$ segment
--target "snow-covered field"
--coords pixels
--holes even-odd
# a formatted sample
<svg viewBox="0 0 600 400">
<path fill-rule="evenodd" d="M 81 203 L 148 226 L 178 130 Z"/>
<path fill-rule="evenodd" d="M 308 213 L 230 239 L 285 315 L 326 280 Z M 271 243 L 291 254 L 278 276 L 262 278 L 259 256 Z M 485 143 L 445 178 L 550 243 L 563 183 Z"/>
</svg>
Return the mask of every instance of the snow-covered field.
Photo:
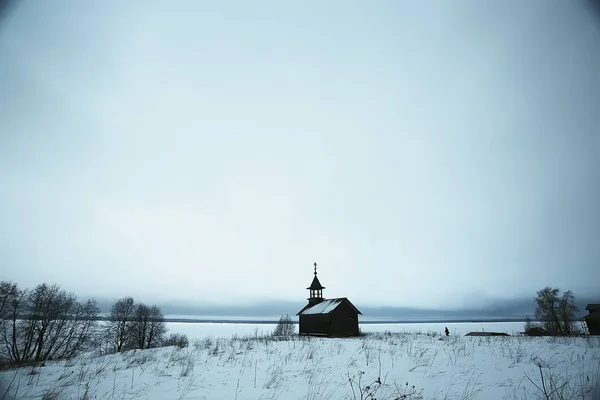
<svg viewBox="0 0 600 400">
<path fill-rule="evenodd" d="M 543 391 L 555 399 L 600 399 L 600 389 L 596 384 L 600 378 L 600 338 L 467 337 L 454 335 L 449 338 L 415 333 L 374 333 L 365 337 L 348 339 L 302 338 L 296 337 L 283 341 L 272 341 L 251 336 L 216 339 L 208 338 L 195 340 L 188 348 L 180 349 L 172 347 L 101 356 L 88 354 L 66 361 L 49 362 L 43 367 L 30 367 L 0 372 L 0 399 L 266 399 L 525 399 L 546 398 Z"/>
</svg>

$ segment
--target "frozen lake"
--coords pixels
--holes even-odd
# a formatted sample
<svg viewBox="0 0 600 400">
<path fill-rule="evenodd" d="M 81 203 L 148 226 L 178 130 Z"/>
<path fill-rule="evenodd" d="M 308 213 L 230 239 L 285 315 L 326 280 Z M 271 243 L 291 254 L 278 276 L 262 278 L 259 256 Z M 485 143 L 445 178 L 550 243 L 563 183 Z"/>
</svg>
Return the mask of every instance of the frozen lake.
<svg viewBox="0 0 600 400">
<path fill-rule="evenodd" d="M 376 324 L 360 324 L 360 329 L 364 332 L 381 332 L 385 331 L 400 332 L 420 332 L 424 333 L 433 332 L 443 336 L 444 327 L 448 327 L 451 335 L 458 335 L 462 336 L 471 331 L 484 331 L 503 332 L 513 335 L 523 330 L 524 322 L 488 322 L 482 323 L 462 322 L 458 323 L 454 322 L 452 323 L 398 323 Z M 195 323 L 170 322 L 166 324 L 170 333 L 181 333 L 186 334 L 191 341 L 207 337 L 230 337 L 234 335 L 243 336 L 257 333 L 270 333 L 275 329 L 275 324 L 263 323 Z"/>
</svg>

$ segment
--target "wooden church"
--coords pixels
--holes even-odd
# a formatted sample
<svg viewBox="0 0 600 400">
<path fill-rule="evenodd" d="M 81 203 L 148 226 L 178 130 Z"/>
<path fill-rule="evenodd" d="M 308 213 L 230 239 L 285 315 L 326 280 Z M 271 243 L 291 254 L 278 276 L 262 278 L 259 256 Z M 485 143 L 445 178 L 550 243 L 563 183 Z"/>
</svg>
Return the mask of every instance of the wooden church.
<svg viewBox="0 0 600 400">
<path fill-rule="evenodd" d="M 600 304 L 588 304 L 585 309 L 590 313 L 584 317 L 584 319 L 587 325 L 588 331 L 590 335 L 600 335 Z"/>
<path fill-rule="evenodd" d="M 333 337 L 342 336 L 358 336 L 360 332 L 359 327 L 358 315 L 362 313 L 346 298 L 323 299 L 323 287 L 317 277 L 317 264 L 314 262 L 314 277 L 311 284 L 307 289 L 310 294 L 308 299 L 308 303 L 303 309 L 298 312 L 299 320 L 299 335 L 316 335 Z"/>
</svg>

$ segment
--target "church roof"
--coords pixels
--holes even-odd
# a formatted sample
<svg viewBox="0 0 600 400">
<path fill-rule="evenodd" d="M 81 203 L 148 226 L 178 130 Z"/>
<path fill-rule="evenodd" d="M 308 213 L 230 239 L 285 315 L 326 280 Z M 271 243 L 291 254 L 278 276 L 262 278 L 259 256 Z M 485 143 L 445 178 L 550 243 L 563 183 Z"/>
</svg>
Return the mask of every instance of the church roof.
<svg viewBox="0 0 600 400">
<path fill-rule="evenodd" d="M 306 307 L 298 313 L 298 315 L 323 314 L 328 314 L 335 310 L 337 307 L 343 303 L 347 303 L 357 314 L 362 314 L 346 297 L 340 298 L 328 299 L 314 305 Z"/>
<path fill-rule="evenodd" d="M 316 275 L 315 275 L 311 284 L 307 289 L 312 290 L 321 290 L 326 288 L 322 286 Z"/>
</svg>

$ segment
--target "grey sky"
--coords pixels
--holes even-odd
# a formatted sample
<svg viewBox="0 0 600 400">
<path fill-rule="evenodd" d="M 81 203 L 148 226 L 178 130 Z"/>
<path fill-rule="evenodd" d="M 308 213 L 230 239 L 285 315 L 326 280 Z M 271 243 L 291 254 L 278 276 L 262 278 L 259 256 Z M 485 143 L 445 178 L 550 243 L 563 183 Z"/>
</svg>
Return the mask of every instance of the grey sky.
<svg viewBox="0 0 600 400">
<path fill-rule="evenodd" d="M 600 263 L 600 24 L 585 3 L 555 1 L 367 2 L 125 2 L 26 1 L 11 9 L 0 22 L 0 276 L 26 286 L 48 281 L 83 295 L 114 297 L 131 295 L 145 301 L 182 301 L 194 304 L 305 299 L 314 261 L 318 261 L 326 296 L 348 296 L 355 304 L 439 308 L 472 306 L 473 301 L 530 296 L 548 284 L 586 296 L 597 293 Z"/>
</svg>

